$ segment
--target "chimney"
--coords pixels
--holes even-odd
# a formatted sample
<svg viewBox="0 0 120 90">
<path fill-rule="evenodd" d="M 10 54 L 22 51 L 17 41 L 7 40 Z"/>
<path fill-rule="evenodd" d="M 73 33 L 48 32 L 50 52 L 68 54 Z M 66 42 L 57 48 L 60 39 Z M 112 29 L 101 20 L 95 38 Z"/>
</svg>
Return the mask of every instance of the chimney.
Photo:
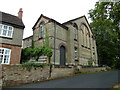
<svg viewBox="0 0 120 90">
<path fill-rule="evenodd" d="M 18 18 L 22 19 L 23 13 L 22 8 L 20 8 L 18 14 Z"/>
</svg>

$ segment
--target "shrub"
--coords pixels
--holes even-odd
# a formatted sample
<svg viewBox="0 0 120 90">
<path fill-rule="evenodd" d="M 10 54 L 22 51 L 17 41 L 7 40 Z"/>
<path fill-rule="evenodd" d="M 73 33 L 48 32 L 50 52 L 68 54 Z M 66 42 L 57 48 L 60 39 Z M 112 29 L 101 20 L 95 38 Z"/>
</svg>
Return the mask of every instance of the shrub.
<svg viewBox="0 0 120 90">
<path fill-rule="evenodd" d="M 47 66 L 49 64 L 41 63 L 37 63 L 25 62 L 27 63 L 22 63 L 23 66 L 27 66 L 34 67 L 40 67 Z"/>
<path fill-rule="evenodd" d="M 33 49 L 31 48 L 24 48 L 26 49 L 22 49 L 21 56 L 21 62 L 26 62 L 32 57 L 34 53 L 33 54 Z"/>
<path fill-rule="evenodd" d="M 51 57 L 52 56 L 52 52 L 51 48 L 47 47 L 43 47 L 43 54 L 46 56 Z"/>
<path fill-rule="evenodd" d="M 26 61 L 30 60 L 30 58 L 34 57 L 35 60 L 38 60 L 40 56 L 45 55 L 43 56 L 48 56 L 50 58 L 52 56 L 52 52 L 51 48 L 43 46 L 39 46 L 41 47 L 32 48 L 28 48 L 22 49 L 21 59 L 21 63 L 24 62 L 28 62 Z"/>
</svg>

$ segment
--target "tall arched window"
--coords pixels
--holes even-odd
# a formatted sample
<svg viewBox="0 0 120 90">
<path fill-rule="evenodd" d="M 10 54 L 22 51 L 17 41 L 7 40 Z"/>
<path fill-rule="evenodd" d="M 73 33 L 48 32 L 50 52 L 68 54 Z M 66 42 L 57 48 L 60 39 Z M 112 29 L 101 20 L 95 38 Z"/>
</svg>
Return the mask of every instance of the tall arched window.
<svg viewBox="0 0 120 90">
<path fill-rule="evenodd" d="M 81 29 L 83 32 L 83 45 L 86 47 L 90 47 L 90 46 L 89 43 L 90 45 L 89 38 L 90 33 L 87 26 L 83 23 L 81 25 Z"/>
<path fill-rule="evenodd" d="M 74 39 L 77 40 L 77 30 L 74 26 Z"/>
<path fill-rule="evenodd" d="M 78 31 L 77 30 L 78 28 L 76 23 L 75 22 L 73 26 L 74 28 L 74 40 L 77 40 L 78 36 L 78 32 L 77 34 Z"/>
<path fill-rule="evenodd" d="M 43 38 L 44 34 L 44 23 L 41 23 L 40 26 L 40 31 L 39 38 Z"/>
</svg>

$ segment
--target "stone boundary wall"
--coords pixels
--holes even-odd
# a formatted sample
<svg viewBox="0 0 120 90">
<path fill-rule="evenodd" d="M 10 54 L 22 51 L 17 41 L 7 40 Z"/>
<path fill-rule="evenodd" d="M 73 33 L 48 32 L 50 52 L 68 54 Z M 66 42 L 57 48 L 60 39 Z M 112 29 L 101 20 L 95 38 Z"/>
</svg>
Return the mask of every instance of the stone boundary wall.
<svg viewBox="0 0 120 90">
<path fill-rule="evenodd" d="M 20 84 L 31 83 L 35 82 L 40 81 L 48 80 L 50 75 L 50 68 L 49 66 L 39 67 L 30 67 L 19 65 L 2 65 L 2 68 L 0 68 L 0 73 L 2 73 L 0 76 L 1 81 L 2 79 L 2 86 L 15 86 Z"/>
<path fill-rule="evenodd" d="M 106 71 L 106 67 L 102 67 L 90 68 L 77 68 L 73 67 L 71 68 L 52 68 L 52 71 L 50 79 L 54 79 L 62 77 L 69 76 L 76 74 L 88 72 L 93 72 Z"/>
<path fill-rule="evenodd" d="M 94 68 L 82 68 L 81 67 L 80 72 L 94 72 L 99 71 L 97 72 L 102 71 L 106 71 L 106 67 L 98 67 Z"/>
<path fill-rule="evenodd" d="M 89 68 L 74 68 L 76 67 L 68 68 L 55 68 L 53 67 L 50 71 L 50 66 L 38 67 L 31 67 L 19 65 L 0 65 L 0 86 L 6 87 L 7 85 L 7 87 L 20 85 L 30 83 L 38 82 L 48 80 L 64 77 L 69 76 L 76 74 L 78 74 L 84 72 L 92 72 L 101 71 L 105 71 L 106 69 L 105 67 Z"/>
<path fill-rule="evenodd" d="M 62 77 L 69 76 L 74 74 L 74 69 L 72 68 L 52 68 L 52 70 L 51 77 L 49 78 L 53 79 Z"/>
</svg>

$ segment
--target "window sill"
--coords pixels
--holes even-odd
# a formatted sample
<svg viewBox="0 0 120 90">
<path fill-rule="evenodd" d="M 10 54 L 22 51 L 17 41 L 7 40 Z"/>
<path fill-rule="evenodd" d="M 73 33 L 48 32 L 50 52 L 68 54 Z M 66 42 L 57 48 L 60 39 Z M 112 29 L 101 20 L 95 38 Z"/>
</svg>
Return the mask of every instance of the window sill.
<svg viewBox="0 0 120 90">
<path fill-rule="evenodd" d="M 91 50 L 91 49 L 83 45 L 80 45 L 83 47 L 87 49 Z"/>
<path fill-rule="evenodd" d="M 9 65 L 9 63 L 0 63 L 3 65 Z"/>
<path fill-rule="evenodd" d="M 77 41 L 77 39 L 73 39 L 76 41 Z"/>
<path fill-rule="evenodd" d="M 84 45 L 80 45 L 83 47 L 84 47 Z"/>
<path fill-rule="evenodd" d="M 80 60 L 76 59 L 75 58 L 75 62 L 78 62 Z"/>
<path fill-rule="evenodd" d="M 91 49 L 89 48 L 88 48 L 89 50 Z"/>
<path fill-rule="evenodd" d="M 0 38 L 11 39 L 11 40 L 14 39 L 10 37 L 6 37 L 0 36 Z"/>
<path fill-rule="evenodd" d="M 40 37 L 39 40 L 44 38 L 42 37 Z"/>
</svg>

